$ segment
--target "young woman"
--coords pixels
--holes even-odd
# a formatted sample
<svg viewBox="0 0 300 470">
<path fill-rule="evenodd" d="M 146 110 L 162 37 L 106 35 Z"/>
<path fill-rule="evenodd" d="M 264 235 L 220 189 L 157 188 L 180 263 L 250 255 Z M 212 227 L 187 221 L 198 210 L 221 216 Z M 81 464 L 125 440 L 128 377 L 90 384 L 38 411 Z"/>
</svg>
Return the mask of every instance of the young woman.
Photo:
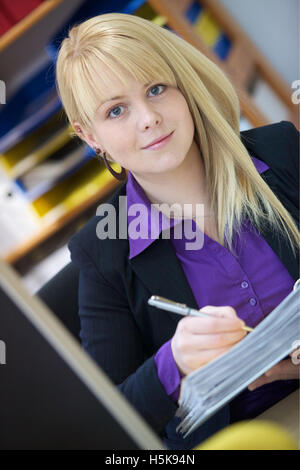
<svg viewBox="0 0 300 470">
<path fill-rule="evenodd" d="M 227 351 L 245 336 L 244 325 L 254 327 L 288 295 L 298 277 L 299 231 L 299 192 L 298 133 L 293 124 L 286 121 L 240 133 L 239 128 L 240 110 L 237 96 L 231 84 L 222 71 L 199 51 L 175 34 L 139 17 L 116 13 L 100 15 L 72 28 L 62 43 L 57 62 L 57 85 L 66 113 L 77 134 L 93 148 L 113 174 L 124 182 L 114 195 L 72 239 L 69 245 L 73 262 L 80 268 L 79 309 L 82 345 L 171 449 L 190 449 L 231 422 L 254 417 L 297 388 L 299 371 L 289 356 L 217 413 L 186 439 L 176 432 L 178 400 L 181 378 Z M 147 302 L 151 295 L 159 295 L 215 315 L 205 318 L 183 317 L 149 306 Z M 123 169 L 118 175 L 110 166 L 109 161 L 117 162 Z M 188 221 L 190 230 L 177 233 Z"/>
</svg>

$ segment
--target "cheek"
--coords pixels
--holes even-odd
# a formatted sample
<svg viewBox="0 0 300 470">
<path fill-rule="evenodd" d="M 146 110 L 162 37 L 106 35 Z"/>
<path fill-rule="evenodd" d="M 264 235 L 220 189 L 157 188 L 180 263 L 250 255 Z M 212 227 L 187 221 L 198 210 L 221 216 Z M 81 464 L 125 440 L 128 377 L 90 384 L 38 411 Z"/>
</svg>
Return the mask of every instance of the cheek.
<svg viewBox="0 0 300 470">
<path fill-rule="evenodd" d="M 101 133 L 98 133 L 99 142 L 102 142 L 102 146 L 107 152 L 117 156 L 121 156 L 125 154 L 128 150 L 132 150 L 134 143 L 134 139 L 133 132 L 124 125 L 115 123 L 115 125 L 105 126 L 102 127 Z"/>
<path fill-rule="evenodd" d="M 182 113 L 184 114 L 185 118 L 189 124 L 190 125 L 194 126 L 192 115 L 189 108 L 185 100 L 182 106 Z"/>
<path fill-rule="evenodd" d="M 178 103 L 176 116 L 179 123 L 179 127 L 182 132 L 184 138 L 189 140 L 193 139 L 194 133 L 195 128 L 193 118 L 191 114 L 188 106 L 184 98 L 182 96 L 181 99 Z"/>
<path fill-rule="evenodd" d="M 136 137 L 132 130 L 126 128 L 126 126 L 121 126 L 121 130 L 118 125 L 118 130 L 114 133 L 113 138 L 108 142 L 107 140 L 107 148 L 113 159 L 116 162 L 127 169 L 131 170 L 131 162 L 135 160 L 136 155 L 137 147 Z"/>
<path fill-rule="evenodd" d="M 121 158 L 126 156 L 136 150 L 136 137 L 132 130 L 126 128 L 121 126 L 123 128 L 115 134 L 113 138 L 111 143 L 111 147 L 116 155 Z"/>
<path fill-rule="evenodd" d="M 190 110 L 186 101 L 183 95 L 179 92 L 177 92 L 176 95 L 176 99 L 173 100 L 173 104 L 170 108 L 170 115 L 174 117 L 175 115 L 177 121 L 181 121 L 184 126 L 194 127 L 193 119 Z"/>
</svg>

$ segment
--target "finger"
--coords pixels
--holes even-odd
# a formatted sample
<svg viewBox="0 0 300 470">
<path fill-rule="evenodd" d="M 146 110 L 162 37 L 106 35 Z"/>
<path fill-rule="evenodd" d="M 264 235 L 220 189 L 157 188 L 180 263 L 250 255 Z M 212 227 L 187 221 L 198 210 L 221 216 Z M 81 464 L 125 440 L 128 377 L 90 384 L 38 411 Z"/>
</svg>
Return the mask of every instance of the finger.
<svg viewBox="0 0 300 470">
<path fill-rule="evenodd" d="M 230 306 L 215 306 L 207 305 L 198 310 L 201 312 L 203 312 L 217 316 L 221 318 L 233 318 L 238 319 L 237 313 L 236 312 L 234 308 Z"/>
<path fill-rule="evenodd" d="M 267 371 L 266 371 L 264 375 L 268 377 L 279 375 L 280 375 L 281 371 L 282 371 L 281 364 L 279 363 L 275 365 L 272 368 Z"/>
<path fill-rule="evenodd" d="M 298 373 L 298 367 L 293 364 L 291 360 L 287 359 L 280 362 L 267 371 L 260 377 L 249 385 L 248 389 L 252 391 L 257 388 L 267 383 L 270 383 L 274 381 L 281 380 L 289 380 L 297 377 Z"/>
<path fill-rule="evenodd" d="M 266 372 L 265 375 L 273 380 L 286 380 L 296 378 L 298 378 L 299 368 L 299 366 L 292 363 L 291 359 L 288 359 L 281 361 Z"/>
<path fill-rule="evenodd" d="M 199 317 L 193 316 L 189 316 L 180 320 L 181 326 L 191 333 L 199 334 L 204 333 L 202 334 L 210 333 L 232 331 L 241 330 L 244 325 L 245 325 L 243 321 L 237 318 L 219 317 L 211 316 Z"/>
<path fill-rule="evenodd" d="M 200 313 L 204 313 L 206 315 L 211 315 L 212 317 L 216 317 L 222 320 L 227 320 L 228 324 L 232 324 L 230 323 L 231 321 L 235 328 L 235 324 L 239 328 L 245 326 L 245 322 L 241 319 L 238 316 L 235 309 L 233 307 L 229 306 L 219 306 L 219 307 L 207 305 L 199 310 Z"/>
<path fill-rule="evenodd" d="M 252 391 L 258 388 L 267 383 L 269 383 L 273 381 L 274 380 L 269 377 L 267 377 L 264 375 L 262 376 L 250 384 L 248 387 L 249 390 Z"/>
<path fill-rule="evenodd" d="M 257 379 L 248 386 L 248 388 L 251 392 L 252 391 L 255 389 L 260 387 L 265 384 L 270 383 L 277 379 L 273 377 L 267 376 L 265 372 L 264 374 Z"/>
<path fill-rule="evenodd" d="M 213 349 L 224 348 L 222 347 L 232 346 L 237 343 L 241 340 L 246 336 L 246 332 L 240 328 L 239 330 L 231 332 L 224 332 L 208 334 L 202 334 L 194 333 L 187 335 L 184 340 L 186 343 L 186 349 L 194 350 Z"/>
<path fill-rule="evenodd" d="M 294 350 L 289 354 L 289 356 L 297 358 L 300 356 L 300 348 L 298 348 Z"/>
</svg>

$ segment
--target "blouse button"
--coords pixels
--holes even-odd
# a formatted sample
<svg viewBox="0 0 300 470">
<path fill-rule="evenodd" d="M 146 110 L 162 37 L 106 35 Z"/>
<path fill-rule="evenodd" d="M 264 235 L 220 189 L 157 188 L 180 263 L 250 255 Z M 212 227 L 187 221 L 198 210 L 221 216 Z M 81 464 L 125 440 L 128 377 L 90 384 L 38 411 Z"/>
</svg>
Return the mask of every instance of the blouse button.
<svg viewBox="0 0 300 470">
<path fill-rule="evenodd" d="M 256 305 L 257 302 L 255 298 L 250 298 L 249 302 L 252 306 Z"/>
<path fill-rule="evenodd" d="M 241 287 L 243 288 L 247 288 L 248 286 L 248 282 L 244 281 L 241 283 Z"/>
</svg>

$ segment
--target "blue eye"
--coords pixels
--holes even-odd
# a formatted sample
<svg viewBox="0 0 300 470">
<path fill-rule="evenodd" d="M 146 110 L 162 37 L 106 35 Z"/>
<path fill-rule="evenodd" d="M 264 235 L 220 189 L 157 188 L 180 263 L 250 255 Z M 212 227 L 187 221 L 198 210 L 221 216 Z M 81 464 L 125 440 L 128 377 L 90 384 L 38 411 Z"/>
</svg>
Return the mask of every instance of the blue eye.
<svg viewBox="0 0 300 470">
<path fill-rule="evenodd" d="M 111 114 L 113 113 L 119 108 L 125 107 L 123 105 L 119 105 L 112 108 L 112 109 L 108 111 L 106 117 L 110 119 L 115 119 L 121 116 L 121 113 L 119 113 L 116 115 Z M 148 90 L 150 91 L 156 88 L 162 87 L 163 89 L 163 91 L 166 87 L 167 86 L 162 84 L 158 84 L 153 86 Z M 163 92 L 158 93 L 154 94 L 154 96 L 160 95 Z"/>
<path fill-rule="evenodd" d="M 111 113 L 112 113 L 117 109 L 123 106 L 117 106 L 113 108 L 107 113 L 107 117 L 111 118 Z M 119 114 L 116 116 L 112 116 L 113 119 L 118 117 L 121 115 Z"/>
<path fill-rule="evenodd" d="M 160 84 L 156 85 L 155 85 L 150 88 L 150 91 L 156 88 L 161 87 L 165 88 L 167 86 Z M 160 92 L 159 94 L 161 94 Z"/>
</svg>

